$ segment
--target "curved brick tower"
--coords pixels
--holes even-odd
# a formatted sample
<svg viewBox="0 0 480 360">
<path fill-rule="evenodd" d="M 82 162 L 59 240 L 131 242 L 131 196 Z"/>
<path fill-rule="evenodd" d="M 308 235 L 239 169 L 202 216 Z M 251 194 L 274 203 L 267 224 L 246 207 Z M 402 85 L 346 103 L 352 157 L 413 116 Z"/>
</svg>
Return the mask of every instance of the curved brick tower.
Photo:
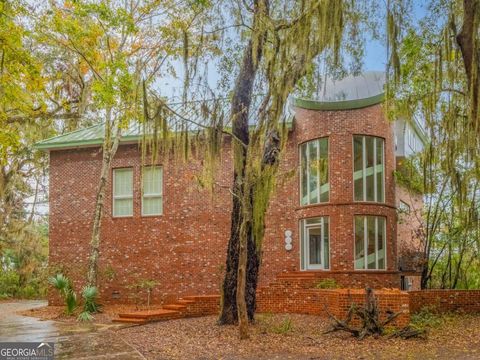
<svg viewBox="0 0 480 360">
<path fill-rule="evenodd" d="M 295 134 L 293 138 L 301 153 L 303 146 L 312 151 L 312 144 L 319 140 L 328 143 L 328 156 L 323 167 L 317 172 L 328 171 L 323 186 L 328 186 L 329 190 L 325 197 L 310 196 L 310 201 L 301 198 L 295 210 L 295 216 L 300 225 L 299 236 L 299 251 L 303 250 L 301 266 L 301 270 L 316 270 L 328 272 L 340 282 L 347 282 L 354 286 L 357 281 L 359 286 L 371 276 L 372 283 L 385 281 L 385 286 L 394 286 L 397 272 L 396 263 L 396 223 L 395 187 L 393 175 L 395 164 L 393 127 L 385 118 L 382 107 L 380 103 L 349 109 L 357 104 L 345 104 L 342 110 L 320 110 L 312 109 L 312 103 L 308 104 L 297 101 Z M 329 225 L 329 260 L 325 257 L 323 266 L 315 266 L 316 259 L 306 259 L 314 256 L 310 245 L 315 245 L 315 239 L 305 239 L 307 235 L 302 227 L 302 223 L 313 217 L 327 217 Z M 302 155 L 299 153 L 300 173 L 297 178 L 299 193 L 307 180 L 301 180 L 308 175 L 302 173 Z M 366 248 L 371 260 L 361 260 L 361 254 Z M 315 191 L 316 185 L 311 186 L 310 192 Z M 312 235 L 323 232 L 321 228 Z M 360 168 L 355 169 L 355 160 Z M 363 248 L 358 247 L 363 239 Z M 327 252 L 325 243 L 323 251 Z"/>
<path fill-rule="evenodd" d="M 271 227 L 283 226 L 285 232 L 270 235 L 266 242 L 271 251 L 277 249 L 273 243 L 275 236 L 282 237 L 291 233 L 292 250 L 283 262 L 290 265 L 289 276 L 312 277 L 316 279 L 329 278 L 335 279 L 341 286 L 360 287 L 400 287 L 400 277 L 397 265 L 397 221 L 396 188 L 394 180 L 395 160 L 395 140 L 393 124 L 387 121 L 382 107 L 383 93 L 383 77 L 374 72 L 364 81 L 346 85 L 355 98 L 337 101 L 331 97 L 318 101 L 296 99 L 294 108 L 295 118 L 293 129 L 284 159 L 284 171 L 294 166 L 298 170 L 291 184 L 279 186 L 271 208 Z M 274 267 L 273 258 L 283 257 L 281 253 L 275 256 L 269 257 L 265 248 L 264 267 L 268 279 L 274 274 L 268 274 L 269 266 Z M 370 91 L 354 89 L 361 85 L 370 87 Z M 375 79 L 382 83 L 377 87 L 371 85 Z M 283 212 L 284 221 L 281 225 L 277 221 Z M 336 93 L 342 91 L 337 84 Z M 357 96 L 363 92 L 363 97 Z"/>
</svg>

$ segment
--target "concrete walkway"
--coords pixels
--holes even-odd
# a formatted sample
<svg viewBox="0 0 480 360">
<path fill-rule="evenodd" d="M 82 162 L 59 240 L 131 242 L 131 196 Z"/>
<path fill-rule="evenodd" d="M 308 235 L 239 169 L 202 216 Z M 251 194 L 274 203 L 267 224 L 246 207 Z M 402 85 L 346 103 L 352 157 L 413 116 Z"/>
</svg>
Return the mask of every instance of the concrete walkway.
<svg viewBox="0 0 480 360">
<path fill-rule="evenodd" d="M 66 323 L 46 320 L 44 321 L 31 317 L 19 315 L 17 312 L 47 305 L 45 301 L 20 301 L 16 302 L 0 302 L 0 342 L 55 342 L 55 359 L 70 359 L 74 360 L 87 359 L 130 359 L 135 360 L 144 358 L 140 353 L 122 339 L 109 327 L 101 327 L 90 324 Z"/>
</svg>

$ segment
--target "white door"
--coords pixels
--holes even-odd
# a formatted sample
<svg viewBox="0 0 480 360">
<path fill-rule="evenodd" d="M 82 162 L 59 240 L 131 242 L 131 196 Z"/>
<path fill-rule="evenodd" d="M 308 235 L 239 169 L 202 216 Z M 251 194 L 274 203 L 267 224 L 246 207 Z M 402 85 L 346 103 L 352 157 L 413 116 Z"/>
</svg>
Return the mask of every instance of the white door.
<svg viewBox="0 0 480 360">
<path fill-rule="evenodd" d="M 305 234 L 306 234 L 305 245 L 306 255 L 305 253 L 306 263 L 307 269 L 324 269 L 325 267 L 323 262 L 324 256 L 324 242 L 322 241 L 323 237 L 323 229 L 321 224 L 317 224 L 313 225 L 306 225 Z"/>
</svg>

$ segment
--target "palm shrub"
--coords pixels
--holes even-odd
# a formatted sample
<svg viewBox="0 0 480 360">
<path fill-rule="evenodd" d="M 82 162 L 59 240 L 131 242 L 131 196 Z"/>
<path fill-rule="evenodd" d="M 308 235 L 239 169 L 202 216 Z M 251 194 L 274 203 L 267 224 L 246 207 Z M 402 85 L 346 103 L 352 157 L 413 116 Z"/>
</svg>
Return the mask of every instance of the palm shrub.
<svg viewBox="0 0 480 360">
<path fill-rule="evenodd" d="M 72 287 L 71 282 L 65 275 L 59 273 L 49 278 L 49 283 L 60 292 L 61 297 L 64 299 L 66 307 L 65 311 L 67 315 L 72 315 L 75 310 L 78 306 L 77 301 L 77 297 Z"/>
<path fill-rule="evenodd" d="M 101 307 L 96 301 L 98 294 L 98 289 L 94 286 L 85 286 L 82 291 L 82 297 L 84 301 L 83 310 L 80 314 L 78 318 L 79 321 L 89 321 L 93 320 L 92 314 L 100 312 Z"/>
<path fill-rule="evenodd" d="M 79 315 L 78 317 L 78 321 L 84 322 L 91 321 L 95 318 L 90 313 L 86 311 L 82 311 Z"/>
</svg>

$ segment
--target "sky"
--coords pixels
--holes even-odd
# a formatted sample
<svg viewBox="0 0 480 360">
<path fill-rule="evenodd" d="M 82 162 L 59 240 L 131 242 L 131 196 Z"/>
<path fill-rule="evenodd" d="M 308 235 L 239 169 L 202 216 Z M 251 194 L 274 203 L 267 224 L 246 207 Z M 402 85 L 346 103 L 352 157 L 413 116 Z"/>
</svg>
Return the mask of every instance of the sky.
<svg viewBox="0 0 480 360">
<path fill-rule="evenodd" d="M 379 40 L 367 40 L 366 45 L 363 70 L 366 71 L 384 71 L 386 66 L 386 48 Z M 174 100 L 172 101 L 177 101 L 182 92 L 183 84 L 183 65 L 181 61 L 175 61 L 174 65 L 177 77 L 175 78 L 171 76 L 163 79 L 161 84 L 157 83 L 157 88 L 161 95 Z M 208 65 L 208 80 L 209 86 L 213 89 L 215 89 L 220 76 L 217 72 L 215 62 Z"/>
<path fill-rule="evenodd" d="M 363 71 L 385 71 L 387 58 L 385 45 L 381 40 L 367 39 L 365 43 L 366 45 L 364 54 Z M 183 85 L 183 65 L 180 60 L 173 64 L 177 73 L 177 78 L 169 77 L 162 80 L 162 85 L 157 87 L 161 95 L 171 99 L 178 99 L 181 94 Z M 429 1 L 425 0 L 412 0 L 412 12 L 409 14 L 413 23 L 417 22 L 426 15 Z M 208 83 L 211 88 L 215 90 L 219 79 L 219 74 L 217 73 L 216 64 L 213 62 L 208 65 Z"/>
<path fill-rule="evenodd" d="M 377 70 L 378 71 L 385 70 L 386 64 L 386 46 L 377 40 L 370 40 L 366 42 L 364 62 L 364 70 L 367 71 Z M 412 13 L 410 13 L 412 23 L 415 24 L 422 18 L 427 14 L 429 1 L 425 0 L 412 0 Z"/>
</svg>

